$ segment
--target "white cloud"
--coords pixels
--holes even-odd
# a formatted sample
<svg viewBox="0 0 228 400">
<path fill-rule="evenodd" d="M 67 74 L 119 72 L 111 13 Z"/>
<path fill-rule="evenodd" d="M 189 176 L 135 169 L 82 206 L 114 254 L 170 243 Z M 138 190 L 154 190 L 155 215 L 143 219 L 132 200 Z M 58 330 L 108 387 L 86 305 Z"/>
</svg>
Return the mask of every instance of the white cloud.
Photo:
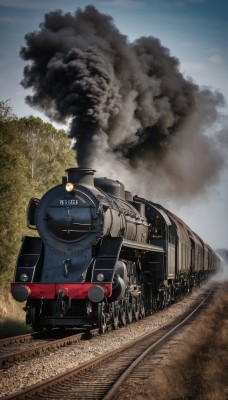
<svg viewBox="0 0 228 400">
<path fill-rule="evenodd" d="M 182 42 L 181 45 L 188 48 L 191 48 L 195 46 L 195 44 L 191 42 Z"/>
<path fill-rule="evenodd" d="M 23 17 L 13 16 L 1 16 L 0 19 L 0 24 L 14 24 L 22 21 L 26 19 L 26 17 L 22 18 Z"/>
<path fill-rule="evenodd" d="M 144 2 L 143 1 L 133 0 L 111 0 L 109 1 L 98 1 L 99 5 L 102 5 L 114 7 L 131 8 L 138 8 L 142 7 Z"/>
<path fill-rule="evenodd" d="M 218 65 L 223 63 L 223 57 L 219 54 L 214 54 L 208 59 L 210 60 L 212 64 L 214 64 Z"/>
<path fill-rule="evenodd" d="M 52 0 L 47 1 L 45 0 L 34 1 L 28 0 L 0 0 L 0 7 L 18 8 L 28 10 L 43 10 L 53 8 L 53 9 L 58 8 L 65 8 L 66 4 L 64 4 L 59 0 L 56 1 Z M 100 0 L 82 0 L 78 1 L 77 0 L 68 2 L 73 4 L 77 7 L 82 5 L 83 2 L 85 5 L 89 4 L 114 7 L 131 8 L 138 8 L 143 6 L 144 2 L 143 0 Z"/>
<path fill-rule="evenodd" d="M 25 0 L 20 1 L 20 2 L 17 0 L 0 0 L 0 6 L 13 8 L 28 9 L 42 9 L 45 2 L 42 1 L 38 2 L 33 2 Z"/>
<path fill-rule="evenodd" d="M 223 53 L 223 49 L 221 48 L 210 48 L 209 51 L 211 53 Z"/>
<path fill-rule="evenodd" d="M 196 4 L 200 3 L 199 4 L 207 2 L 207 0 L 178 0 L 176 3 L 177 6 L 184 6 L 190 4 Z"/>
<path fill-rule="evenodd" d="M 181 69 L 188 73 L 201 73 L 205 70 L 206 66 L 205 63 L 201 62 L 196 62 L 185 61 L 181 62 Z"/>
</svg>

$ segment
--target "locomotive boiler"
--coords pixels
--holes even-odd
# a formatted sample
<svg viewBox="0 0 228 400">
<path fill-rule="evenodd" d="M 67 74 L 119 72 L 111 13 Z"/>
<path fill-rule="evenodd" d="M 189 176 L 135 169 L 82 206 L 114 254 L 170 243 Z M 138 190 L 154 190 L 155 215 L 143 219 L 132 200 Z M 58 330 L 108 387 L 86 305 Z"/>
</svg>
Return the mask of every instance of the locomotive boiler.
<svg viewBox="0 0 228 400">
<path fill-rule="evenodd" d="M 94 178 L 94 170 L 87 168 L 72 168 L 67 170 L 67 176 L 63 178 L 61 184 L 51 189 L 40 199 L 31 198 L 27 211 L 27 220 L 29 228 L 37 230 L 40 237 L 24 236 L 16 265 L 14 281 L 11 285 L 13 298 L 21 302 L 26 301 L 26 321 L 36 332 L 55 327 L 80 327 L 88 330 L 98 326 L 101 332 L 105 332 L 107 326 L 117 327 L 129 323 L 170 304 L 183 294 L 189 291 L 195 284 L 200 282 L 213 270 L 218 267 L 218 259 L 212 249 L 208 246 L 181 220 L 162 206 L 127 192 L 121 182 L 105 178 Z"/>
</svg>

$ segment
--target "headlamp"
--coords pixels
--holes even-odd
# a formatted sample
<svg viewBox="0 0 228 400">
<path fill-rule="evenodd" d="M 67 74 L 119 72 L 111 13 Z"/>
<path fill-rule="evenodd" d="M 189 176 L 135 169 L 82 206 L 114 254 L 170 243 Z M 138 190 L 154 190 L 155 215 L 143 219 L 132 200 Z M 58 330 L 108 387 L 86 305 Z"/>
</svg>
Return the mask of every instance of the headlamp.
<svg viewBox="0 0 228 400">
<path fill-rule="evenodd" d="M 20 275 L 20 279 L 23 283 L 24 282 L 28 281 L 28 275 L 23 273 L 23 274 Z"/>
<path fill-rule="evenodd" d="M 68 182 L 65 187 L 66 189 L 66 191 L 71 192 L 74 190 L 74 184 L 70 182 Z"/>
<path fill-rule="evenodd" d="M 97 276 L 97 281 L 100 282 L 104 281 L 104 275 L 101 273 L 100 272 Z"/>
</svg>

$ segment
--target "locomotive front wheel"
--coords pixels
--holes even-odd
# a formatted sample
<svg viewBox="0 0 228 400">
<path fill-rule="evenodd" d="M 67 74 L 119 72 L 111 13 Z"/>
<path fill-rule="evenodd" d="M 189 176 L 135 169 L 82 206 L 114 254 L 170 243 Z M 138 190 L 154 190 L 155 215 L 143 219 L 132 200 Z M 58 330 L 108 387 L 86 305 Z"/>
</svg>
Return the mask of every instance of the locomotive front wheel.
<svg viewBox="0 0 228 400">
<path fill-rule="evenodd" d="M 167 306 L 170 307 L 172 303 L 172 302 L 171 287 L 168 288 L 167 301 Z"/>
<path fill-rule="evenodd" d="M 134 299 L 133 308 L 133 314 L 135 321 L 138 321 L 139 319 L 140 307 L 140 303 L 138 298 L 136 299 Z"/>
<path fill-rule="evenodd" d="M 145 316 L 145 308 L 143 302 L 141 302 L 140 307 L 140 311 L 139 315 L 140 319 L 143 319 Z"/>
<path fill-rule="evenodd" d="M 118 329 L 119 325 L 119 313 L 116 305 L 114 301 L 112 304 L 112 325 L 114 330 Z"/>
<path fill-rule="evenodd" d="M 133 315 L 132 305 L 133 304 L 129 303 L 127 305 L 127 323 L 131 324 L 132 323 Z"/>
<path fill-rule="evenodd" d="M 120 322 L 122 326 L 126 326 L 127 322 L 126 315 L 126 307 L 124 304 L 122 307 L 121 305 L 120 314 Z"/>
<path fill-rule="evenodd" d="M 30 307 L 30 318 L 32 329 L 36 332 L 41 333 L 44 329 L 44 327 L 40 324 L 39 319 L 40 309 L 40 305 L 35 303 L 32 303 Z"/>
<path fill-rule="evenodd" d="M 107 317 L 104 311 L 104 304 L 102 303 L 98 305 L 98 319 L 99 331 L 102 335 L 103 334 L 106 332 L 107 326 Z"/>
</svg>

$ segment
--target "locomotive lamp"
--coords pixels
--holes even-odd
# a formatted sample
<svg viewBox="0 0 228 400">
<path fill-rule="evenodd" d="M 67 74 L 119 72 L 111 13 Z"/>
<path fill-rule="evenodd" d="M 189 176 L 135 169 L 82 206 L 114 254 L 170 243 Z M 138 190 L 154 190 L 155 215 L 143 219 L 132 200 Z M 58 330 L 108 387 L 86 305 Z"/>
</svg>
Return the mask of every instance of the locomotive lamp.
<svg viewBox="0 0 228 400">
<path fill-rule="evenodd" d="M 24 282 L 28 281 L 28 275 L 24 273 L 20 275 L 20 279 L 23 283 Z"/>
<path fill-rule="evenodd" d="M 97 281 L 101 282 L 104 281 L 104 275 L 101 273 L 100 272 L 97 276 Z"/>
<path fill-rule="evenodd" d="M 65 187 L 66 189 L 66 191 L 71 192 L 74 190 L 74 184 L 70 182 L 68 182 Z"/>
</svg>

